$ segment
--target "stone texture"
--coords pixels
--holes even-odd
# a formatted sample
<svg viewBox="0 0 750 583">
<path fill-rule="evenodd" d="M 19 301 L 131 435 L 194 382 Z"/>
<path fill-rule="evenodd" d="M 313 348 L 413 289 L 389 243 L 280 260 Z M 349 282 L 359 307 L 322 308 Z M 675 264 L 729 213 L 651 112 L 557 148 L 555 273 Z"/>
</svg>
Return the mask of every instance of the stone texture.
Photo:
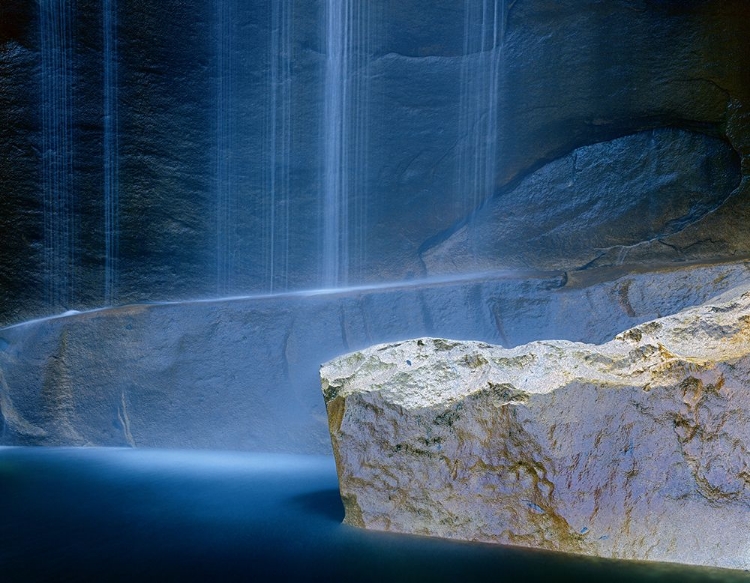
<svg viewBox="0 0 750 583">
<path fill-rule="evenodd" d="M 272 3 L 265 0 L 210 2 L 118 0 L 118 64 L 120 227 L 116 303 L 190 299 L 221 293 L 241 294 L 271 289 L 269 249 L 271 206 L 267 179 L 272 161 L 267 147 Z M 743 177 L 749 173 L 750 137 L 748 117 L 750 52 L 750 8 L 746 1 L 686 2 L 567 0 L 505 1 L 507 28 L 498 71 L 496 172 L 483 202 L 512 192 L 525 176 L 583 146 L 611 141 L 638 131 L 667 127 L 700 132 L 727 140 L 743 161 Z M 462 199 L 456 171 L 458 154 L 468 146 L 459 124 L 461 66 L 477 55 L 464 55 L 464 1 L 405 0 L 378 4 L 371 12 L 367 66 L 369 86 L 365 186 L 349 203 L 364 224 L 350 224 L 350 241 L 360 241 L 359 258 L 349 283 L 425 275 L 421 252 L 458 230 L 468 219 L 475 203 Z M 70 309 L 101 307 L 104 299 L 102 1 L 78 0 L 72 30 L 72 180 L 74 199 L 70 302 L 59 306 L 45 297 L 43 174 L 44 143 L 41 119 L 45 106 L 41 75 L 39 3 L 7 0 L 0 7 L 0 245 L 0 323 L 7 324 Z M 289 92 L 293 136 L 289 152 L 291 200 L 274 208 L 277 220 L 288 209 L 289 288 L 302 289 L 320 285 L 320 228 L 325 47 L 322 33 L 325 2 L 291 1 L 282 4 L 294 13 L 294 33 L 289 54 L 294 67 Z M 627 258 L 637 265 L 689 260 L 736 260 L 750 254 L 748 179 L 722 207 L 685 229 L 630 251 Z M 233 186 L 232 275 L 228 293 L 217 285 L 218 48 L 216 5 L 229 8 L 229 102 L 224 104 L 232 134 L 231 182 Z"/>
<path fill-rule="evenodd" d="M 347 523 L 373 529 L 526 546 L 607 557 L 678 562 L 741 569 L 750 569 L 750 475 L 750 285 L 742 285 L 703 305 L 629 329 L 601 346 L 563 341 L 534 342 L 510 350 L 482 343 L 426 338 L 376 346 L 338 358 L 321 367 L 321 376 Z"/>
<path fill-rule="evenodd" d="M 718 209 L 729 199 L 741 181 L 740 160 L 728 142 L 701 134 L 663 128 L 575 149 L 572 153 L 546 165 L 527 177 L 513 190 L 491 199 L 445 240 L 423 251 L 422 258 L 429 273 L 486 271 L 506 267 L 530 267 L 540 269 L 579 269 L 593 266 L 628 262 L 628 253 L 642 244 L 665 239 L 700 221 Z"/>
<path fill-rule="evenodd" d="M 615 276 L 606 281 L 588 281 L 575 277 L 509 274 L 465 281 L 447 281 L 312 294 L 284 294 L 273 297 L 251 297 L 232 300 L 137 305 L 63 316 L 0 329 L 0 445 L 85 445 L 233 449 L 310 453 L 331 453 L 324 405 L 319 392 L 318 366 L 335 356 L 375 344 L 423 335 L 473 339 L 512 346 L 549 337 L 600 343 L 611 339 L 618 331 L 701 302 L 713 295 L 750 280 L 750 266 L 742 263 Z"/>
<path fill-rule="evenodd" d="M 497 111 L 498 136 L 495 187 L 477 206 L 455 198 L 463 186 L 456 182 L 455 164 L 467 137 L 456 133 L 459 84 L 445 79 L 459 79 L 461 50 L 447 31 L 448 6 L 424 27 L 413 27 L 408 18 L 391 24 L 394 52 L 386 54 L 373 65 L 378 75 L 375 103 L 385 102 L 383 125 L 373 133 L 380 150 L 390 153 L 384 164 L 384 186 L 378 200 L 391 203 L 371 210 L 380 233 L 393 230 L 399 238 L 372 243 L 380 250 L 373 258 L 384 272 L 394 273 L 414 264 L 414 254 L 430 249 L 468 222 L 474 210 L 485 204 L 499 204 L 528 175 L 580 147 L 609 141 L 646 129 L 668 127 L 700 131 L 726 138 L 741 157 L 747 175 L 747 106 L 750 84 L 740 71 L 748 69 L 750 50 L 741 31 L 747 24 L 748 5 L 736 1 L 712 4 L 637 1 L 611 2 L 568 0 L 560 2 L 521 0 L 507 3 L 507 31 L 501 59 Z M 652 264 L 745 255 L 749 188 L 745 181 L 724 207 L 676 235 L 642 244 L 627 255 L 632 264 Z M 525 253 L 549 264 L 556 259 L 554 249 L 540 246 Z M 743 61 L 742 69 L 730 70 L 726 48 L 740 47 L 730 58 Z M 457 28 L 462 24 L 462 6 L 457 2 L 451 20 Z M 524 239 L 525 230 L 512 224 L 510 238 Z M 615 216 L 599 218 L 610 222 L 613 235 L 620 234 Z M 490 254 L 479 260 L 486 264 L 502 264 Z M 544 211 L 523 225 L 546 220 Z M 399 9 L 406 16 L 412 14 L 408 3 Z M 617 255 L 602 261 L 603 265 L 617 263 Z M 425 125 L 428 121 L 441 131 L 436 135 Z M 404 128 L 398 135 L 387 131 L 390 127 Z M 435 37 L 428 36 L 425 27 L 434 27 Z M 409 267 L 419 274 L 422 264 Z M 596 187 L 585 196 L 596 196 Z"/>
</svg>

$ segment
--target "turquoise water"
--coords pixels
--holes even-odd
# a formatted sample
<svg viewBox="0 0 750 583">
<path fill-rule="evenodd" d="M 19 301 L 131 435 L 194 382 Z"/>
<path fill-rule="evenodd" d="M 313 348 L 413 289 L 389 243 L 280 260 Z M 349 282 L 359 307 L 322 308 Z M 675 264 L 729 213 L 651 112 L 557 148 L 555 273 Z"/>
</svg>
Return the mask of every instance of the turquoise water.
<svg viewBox="0 0 750 583">
<path fill-rule="evenodd" d="M 0 581 L 402 581 L 591 582 L 658 582 L 747 581 L 747 573 L 669 565 L 600 560 L 514 548 L 365 531 L 340 524 L 343 516 L 333 459 L 327 457 L 215 452 L 109 449 L 0 448 Z"/>
</svg>

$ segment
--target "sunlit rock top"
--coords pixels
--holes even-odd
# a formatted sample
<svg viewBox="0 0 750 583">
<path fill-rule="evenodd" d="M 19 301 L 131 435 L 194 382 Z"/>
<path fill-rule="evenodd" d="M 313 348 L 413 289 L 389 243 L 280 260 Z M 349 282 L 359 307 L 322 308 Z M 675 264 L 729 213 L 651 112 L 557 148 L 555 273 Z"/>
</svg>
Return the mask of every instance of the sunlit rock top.
<svg viewBox="0 0 750 583">
<path fill-rule="evenodd" d="M 750 287 L 744 285 L 702 305 L 628 330 L 600 346 L 562 341 L 535 342 L 509 350 L 481 343 L 425 338 L 376 346 L 334 360 L 321 367 L 321 377 L 348 523 L 368 528 L 542 548 L 609 557 L 666 561 L 749 569 L 750 430 Z"/>
</svg>

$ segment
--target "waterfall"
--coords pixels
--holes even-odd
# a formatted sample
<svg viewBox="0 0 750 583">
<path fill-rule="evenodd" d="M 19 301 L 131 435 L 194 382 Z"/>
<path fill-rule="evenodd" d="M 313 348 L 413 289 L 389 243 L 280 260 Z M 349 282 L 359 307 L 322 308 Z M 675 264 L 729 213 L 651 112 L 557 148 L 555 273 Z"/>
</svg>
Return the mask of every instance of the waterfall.
<svg viewBox="0 0 750 583">
<path fill-rule="evenodd" d="M 371 12 L 373 3 L 367 2 L 356 2 L 358 12 L 355 16 L 356 27 L 354 33 L 355 44 L 359 49 L 354 55 L 352 72 L 353 80 L 351 109 L 353 122 L 351 143 L 352 161 L 349 173 L 349 186 L 352 205 L 351 214 L 348 218 L 348 227 L 353 235 L 349 257 L 348 276 L 359 277 L 365 265 L 367 248 L 367 209 L 369 174 L 369 138 L 371 83 L 370 64 L 372 39 L 375 34 Z"/>
<path fill-rule="evenodd" d="M 119 225 L 119 166 L 118 143 L 118 75 L 117 32 L 117 0 L 103 0 L 103 46 L 104 50 L 103 63 L 104 67 L 103 74 L 104 119 L 103 136 L 103 178 L 105 257 L 104 297 L 106 305 L 112 305 L 116 302 L 117 292 Z"/>
<path fill-rule="evenodd" d="M 322 282 L 325 287 L 337 287 L 342 281 L 340 271 L 347 245 L 345 234 L 342 234 L 342 222 L 346 220 L 347 211 L 345 191 L 343 181 L 343 148 L 346 107 L 346 72 L 348 40 L 348 0 L 328 0 L 326 15 L 326 57 L 324 91 L 324 112 L 323 153 L 324 157 L 323 196 L 323 271 Z"/>
<path fill-rule="evenodd" d="M 506 24 L 505 0 L 466 0 L 465 7 L 463 56 L 460 75 L 459 138 L 462 141 L 457 158 L 456 176 L 457 190 L 462 201 L 464 214 L 469 215 L 485 200 L 495 192 L 497 163 L 499 71 Z"/>
<path fill-rule="evenodd" d="M 369 112 L 369 96 L 370 10 L 369 3 L 352 0 L 327 0 L 325 25 L 326 43 L 326 57 L 324 83 L 322 209 L 322 283 L 324 287 L 337 287 L 348 284 L 350 272 L 363 264 L 366 248 L 366 201 Z"/>
<path fill-rule="evenodd" d="M 40 17 L 42 114 L 42 179 L 44 218 L 45 301 L 53 308 L 68 308 L 74 300 L 75 239 L 76 233 L 74 216 L 73 163 L 73 37 L 72 33 L 73 13 L 73 2 L 66 0 L 39 0 Z"/>
<path fill-rule="evenodd" d="M 264 222 L 264 243 L 267 290 L 271 293 L 288 289 L 289 263 L 289 229 L 291 198 L 290 180 L 292 137 L 292 105 L 291 96 L 292 74 L 292 0 L 273 0 L 271 4 L 269 59 L 268 100 L 266 125 L 268 157 L 265 182 L 266 216 Z"/>
<path fill-rule="evenodd" d="M 218 295 L 226 295 L 232 290 L 234 265 L 233 245 L 235 196 L 233 178 L 233 164 L 234 120 L 232 108 L 232 88 L 234 63 L 232 53 L 232 29 L 233 16 L 230 0 L 216 0 L 215 8 L 216 12 L 217 63 L 216 86 L 216 149 L 215 172 L 216 228 L 216 287 Z"/>
</svg>

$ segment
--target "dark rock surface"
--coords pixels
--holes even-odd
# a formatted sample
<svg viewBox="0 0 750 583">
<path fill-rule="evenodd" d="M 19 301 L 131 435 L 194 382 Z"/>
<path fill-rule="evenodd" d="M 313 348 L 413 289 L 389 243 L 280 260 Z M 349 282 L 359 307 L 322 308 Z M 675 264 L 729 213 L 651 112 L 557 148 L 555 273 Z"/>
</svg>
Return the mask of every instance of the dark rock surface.
<svg viewBox="0 0 750 583">
<path fill-rule="evenodd" d="M 556 275 L 508 273 L 505 278 L 493 277 L 316 294 L 304 293 L 230 300 L 129 306 L 41 320 L 0 329 L 0 445 L 87 445 L 233 449 L 309 453 L 330 453 L 330 442 L 318 375 L 319 365 L 339 355 L 375 344 L 420 336 L 448 336 L 460 340 L 477 340 L 510 347 L 541 339 L 564 339 L 599 344 L 640 323 L 695 305 L 750 279 L 750 265 L 742 263 L 609 277 L 612 281 L 598 282 Z"/>
<path fill-rule="evenodd" d="M 627 252 L 632 265 L 736 259 L 750 256 L 750 79 L 750 6 L 743 0 L 668 2 L 645 0 L 507 0 L 503 13 L 503 45 L 497 52 L 494 101 L 480 91 L 474 118 L 462 109 L 462 71 L 485 58 L 464 39 L 464 3 L 407 0 L 395 3 L 374 3 L 356 24 L 363 33 L 352 41 L 351 90 L 361 123 L 351 119 L 346 146 L 350 153 L 347 230 L 348 283 L 394 280 L 426 273 L 420 254 L 460 228 L 482 203 L 506 198 L 531 173 L 579 148 L 656 128 L 678 128 L 726 140 L 741 158 L 742 182 L 727 202 L 692 225 Z M 321 286 L 325 100 L 325 3 L 296 0 L 274 4 L 268 0 L 208 2 L 120 0 L 116 3 L 119 213 L 114 235 L 118 248 L 116 303 L 309 288 Z M 44 89 L 40 9 L 54 4 L 9 0 L 0 9 L 0 322 L 9 323 L 65 310 L 97 307 L 105 304 L 104 120 L 102 3 L 80 0 L 71 9 L 67 97 L 54 99 Z M 484 128 L 497 138 L 482 188 L 467 199 L 461 163 L 484 137 L 467 130 L 470 120 L 486 120 L 491 105 L 496 128 Z M 64 215 L 50 212 L 43 202 L 50 192 L 43 166 L 47 158 L 66 164 L 70 202 Z M 69 103 L 69 149 L 45 151 L 44 109 L 64 102 Z M 52 266 L 50 228 L 70 234 L 61 260 Z M 273 53 L 273 41 L 286 17 L 293 23 L 287 44 Z M 50 280 L 65 287 L 65 294 L 49 293 Z M 280 77 L 273 86 L 270 75 L 274 58 Z M 480 25 L 472 20 L 467 26 L 475 39 Z M 553 253 L 544 264 L 560 267 Z"/>
<path fill-rule="evenodd" d="M 743 160 L 743 176 L 747 176 L 750 80 L 743 72 L 750 68 L 750 45 L 744 41 L 750 6 L 735 0 L 710 4 L 642 1 L 592 2 L 573 0 L 558 2 L 520 0 L 507 4 L 507 30 L 500 58 L 497 124 L 497 159 L 494 189 L 482 198 L 503 197 L 530 173 L 578 148 L 653 128 L 674 127 L 703 132 L 727 139 Z M 381 257 L 398 257 L 397 266 L 411 265 L 415 246 L 425 250 L 462 225 L 474 211 L 455 196 L 462 186 L 456 183 L 455 164 L 467 137 L 455 133 L 458 128 L 459 76 L 461 47 L 446 40 L 447 20 L 462 23 L 462 5 L 449 17 L 443 10 L 435 18 L 435 37 L 431 38 L 420 25 L 411 30 L 409 21 L 389 22 L 398 41 L 396 52 L 385 55 L 373 65 L 381 78 L 375 100 L 387 103 L 384 128 L 401 127 L 404 133 L 394 134 L 378 131 L 373 139 L 383 140 L 377 151 L 398 152 L 383 164 L 383 197 L 390 202 L 380 208 L 379 232 L 395 232 L 399 236 L 378 243 Z M 748 185 L 745 179 L 732 197 L 719 211 L 661 242 L 644 246 L 628 257 L 635 264 L 740 256 L 748 253 Z M 420 121 L 429 120 L 440 133 L 427 133 Z M 386 258 L 378 264 L 383 271 L 389 271 Z"/>
<path fill-rule="evenodd" d="M 445 240 L 423 251 L 423 259 L 430 273 L 490 270 L 494 268 L 517 267 L 544 269 L 581 269 L 593 265 L 622 264 L 631 249 L 656 241 L 663 241 L 705 218 L 723 205 L 739 185 L 741 179 L 740 160 L 727 142 L 700 134 L 671 129 L 649 131 L 576 149 L 570 154 L 544 166 L 526 178 L 513 190 L 491 199 Z"/>
</svg>

